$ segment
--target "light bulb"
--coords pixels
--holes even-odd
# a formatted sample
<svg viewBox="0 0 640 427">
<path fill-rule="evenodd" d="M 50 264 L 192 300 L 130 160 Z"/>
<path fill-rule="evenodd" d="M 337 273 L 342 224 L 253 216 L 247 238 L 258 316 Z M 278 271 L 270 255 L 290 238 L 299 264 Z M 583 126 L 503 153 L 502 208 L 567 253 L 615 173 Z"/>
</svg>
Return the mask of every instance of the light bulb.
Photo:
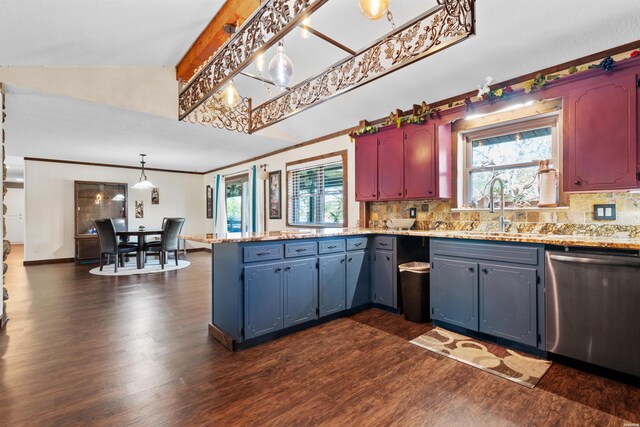
<svg viewBox="0 0 640 427">
<path fill-rule="evenodd" d="M 265 69 L 265 58 L 263 53 L 259 53 L 259 54 L 256 58 L 254 64 L 259 73 L 263 73 Z"/>
<path fill-rule="evenodd" d="M 305 27 L 301 28 L 301 37 L 305 38 L 305 39 L 309 38 L 311 34 L 310 33 Z M 309 27 L 311 24 L 311 17 L 309 16 L 302 21 L 302 25 Z"/>
<path fill-rule="evenodd" d="M 223 100 L 225 104 L 232 108 L 239 104 L 240 99 L 237 91 L 234 84 L 233 80 L 230 80 L 223 92 Z"/>
<path fill-rule="evenodd" d="M 377 20 L 385 14 L 388 9 L 389 4 L 389 0 L 359 0 L 359 4 L 362 12 L 368 19 L 373 20 Z"/>
<path fill-rule="evenodd" d="M 291 61 L 285 53 L 284 45 L 281 40 L 277 49 L 277 53 L 270 62 L 269 67 L 269 74 L 274 84 L 284 90 L 289 84 L 293 76 L 293 65 Z"/>
</svg>

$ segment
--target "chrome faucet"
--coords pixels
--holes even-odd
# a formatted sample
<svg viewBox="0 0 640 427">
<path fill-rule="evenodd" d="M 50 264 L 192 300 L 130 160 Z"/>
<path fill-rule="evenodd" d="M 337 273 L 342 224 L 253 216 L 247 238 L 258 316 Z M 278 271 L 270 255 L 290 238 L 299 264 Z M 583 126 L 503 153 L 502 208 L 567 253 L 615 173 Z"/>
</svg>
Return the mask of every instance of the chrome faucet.
<svg viewBox="0 0 640 427">
<path fill-rule="evenodd" d="M 511 221 L 505 219 L 504 212 L 504 181 L 497 177 L 496 177 L 491 180 L 490 185 L 490 213 L 495 213 L 494 198 L 494 187 L 497 181 L 500 185 L 500 205 L 499 228 L 499 232 L 505 232 L 505 224 L 510 224 Z"/>
</svg>

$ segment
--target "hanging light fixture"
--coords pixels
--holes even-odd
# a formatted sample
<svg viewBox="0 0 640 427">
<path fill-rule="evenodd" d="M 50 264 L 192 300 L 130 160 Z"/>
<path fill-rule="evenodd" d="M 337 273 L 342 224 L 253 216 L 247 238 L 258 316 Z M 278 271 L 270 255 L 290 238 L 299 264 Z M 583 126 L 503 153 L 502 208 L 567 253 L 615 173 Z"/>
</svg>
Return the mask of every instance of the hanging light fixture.
<svg viewBox="0 0 640 427">
<path fill-rule="evenodd" d="M 256 68 L 259 73 L 263 73 L 265 70 L 266 63 L 264 53 L 260 52 L 262 53 L 259 53 L 255 60 L 254 64 Z"/>
<path fill-rule="evenodd" d="M 146 155 L 147 154 L 140 154 L 141 158 L 141 173 L 140 177 L 139 182 L 132 186 L 133 189 L 148 189 L 155 188 L 155 187 L 147 178 L 144 168 L 145 163 L 144 159 Z"/>
<path fill-rule="evenodd" d="M 284 43 L 280 41 L 277 49 L 277 53 L 270 62 L 269 67 L 269 74 L 274 84 L 284 90 L 290 84 L 293 74 L 293 65 L 290 59 L 285 53 Z"/>
<path fill-rule="evenodd" d="M 301 27 L 301 37 L 307 39 L 309 38 L 311 34 L 308 29 L 304 28 L 306 27 L 310 27 L 311 23 L 311 17 L 307 16 L 302 22 L 303 27 Z"/>
<path fill-rule="evenodd" d="M 359 4 L 362 12 L 368 19 L 372 20 L 376 20 L 384 16 L 388 9 L 389 5 L 389 0 L 359 0 Z"/>
<path fill-rule="evenodd" d="M 238 93 L 235 87 L 233 80 L 231 79 L 223 91 L 223 100 L 226 105 L 232 108 L 239 104 L 240 98 Z"/>
</svg>

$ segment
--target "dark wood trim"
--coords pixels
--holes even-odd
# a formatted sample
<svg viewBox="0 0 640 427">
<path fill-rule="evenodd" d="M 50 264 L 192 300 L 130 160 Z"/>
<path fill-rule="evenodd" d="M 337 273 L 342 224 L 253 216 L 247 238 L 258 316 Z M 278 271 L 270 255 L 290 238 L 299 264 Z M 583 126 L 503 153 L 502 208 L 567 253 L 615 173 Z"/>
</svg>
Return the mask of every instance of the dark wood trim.
<svg viewBox="0 0 640 427">
<path fill-rule="evenodd" d="M 65 160 L 57 159 L 41 158 L 31 157 L 25 157 L 24 160 L 32 161 L 69 164 L 91 166 L 101 167 L 105 167 L 140 170 L 140 166 L 119 165 L 115 164 L 98 163 L 78 161 Z M 204 175 L 206 172 L 189 171 L 168 169 L 152 168 L 145 167 L 146 172 L 147 171 L 165 172 L 174 173 L 191 174 L 200 175 Z"/>
<path fill-rule="evenodd" d="M 284 171 L 285 178 L 285 182 L 288 183 L 288 168 L 291 166 L 303 163 L 310 162 L 327 158 L 339 156 L 342 158 L 343 168 L 343 225 L 305 225 L 304 228 L 325 228 L 348 227 L 348 149 L 338 151 L 298 160 L 286 163 Z M 281 199 L 285 206 L 286 218 L 286 226 L 295 227 L 299 227 L 299 225 L 289 223 L 288 190 L 283 193 L 287 196 Z"/>
<path fill-rule="evenodd" d="M 221 330 L 212 324 L 210 322 L 208 325 L 208 332 L 211 337 L 222 345 L 227 349 L 231 351 L 236 351 L 237 345 L 236 341 L 231 337 L 226 334 Z"/>
<path fill-rule="evenodd" d="M 72 258 L 63 258 L 47 259 L 28 261 L 23 261 L 23 266 L 32 266 L 37 265 L 52 264 L 56 264 L 74 262 L 76 258 L 70 257 Z"/>
<path fill-rule="evenodd" d="M 342 50 L 346 52 L 352 56 L 356 56 L 357 52 L 342 44 L 332 38 L 317 30 L 316 30 L 309 26 L 300 23 L 300 27 L 306 30 L 310 33 Z"/>
<path fill-rule="evenodd" d="M 262 159 L 289 151 L 315 144 L 321 142 L 340 136 L 347 135 L 350 131 L 358 129 L 358 125 L 350 128 L 339 131 L 316 138 L 288 147 L 280 149 L 244 160 L 210 170 L 203 173 L 207 174 L 216 172 L 237 166 L 257 161 Z"/>
</svg>

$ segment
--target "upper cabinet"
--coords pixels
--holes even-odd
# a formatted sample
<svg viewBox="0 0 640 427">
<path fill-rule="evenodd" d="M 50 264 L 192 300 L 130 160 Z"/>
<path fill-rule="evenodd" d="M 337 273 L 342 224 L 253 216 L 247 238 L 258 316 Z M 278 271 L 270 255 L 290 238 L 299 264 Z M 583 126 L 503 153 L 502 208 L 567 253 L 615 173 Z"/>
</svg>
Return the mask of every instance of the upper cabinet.
<svg viewBox="0 0 640 427">
<path fill-rule="evenodd" d="M 373 201 L 377 200 L 378 192 L 378 169 L 377 138 L 375 134 L 361 136 L 355 140 L 355 182 L 356 200 L 361 201 Z"/>
<path fill-rule="evenodd" d="M 357 138 L 355 160 L 356 166 L 356 197 L 357 201 L 444 198 L 450 197 L 451 181 L 450 169 L 451 165 L 451 132 L 450 125 L 437 125 L 433 120 L 421 125 L 408 125 L 400 128 L 392 127 L 386 128 L 377 133 Z"/>
<path fill-rule="evenodd" d="M 404 164 L 403 147 L 403 131 L 394 127 L 378 132 L 378 200 L 395 200 L 402 199 L 404 195 L 404 189 L 403 168 Z"/>
<path fill-rule="evenodd" d="M 408 127 L 404 133 L 404 196 L 407 198 L 429 198 L 434 197 L 435 191 L 436 172 L 435 157 L 436 152 L 435 145 L 434 125 L 430 122 L 422 126 L 414 126 Z"/>
<path fill-rule="evenodd" d="M 638 187 L 638 133 L 637 78 L 636 73 L 617 74 L 616 72 L 586 80 L 569 91 L 564 101 L 564 142 L 563 146 L 564 190 L 574 192 L 620 190 Z"/>
</svg>

